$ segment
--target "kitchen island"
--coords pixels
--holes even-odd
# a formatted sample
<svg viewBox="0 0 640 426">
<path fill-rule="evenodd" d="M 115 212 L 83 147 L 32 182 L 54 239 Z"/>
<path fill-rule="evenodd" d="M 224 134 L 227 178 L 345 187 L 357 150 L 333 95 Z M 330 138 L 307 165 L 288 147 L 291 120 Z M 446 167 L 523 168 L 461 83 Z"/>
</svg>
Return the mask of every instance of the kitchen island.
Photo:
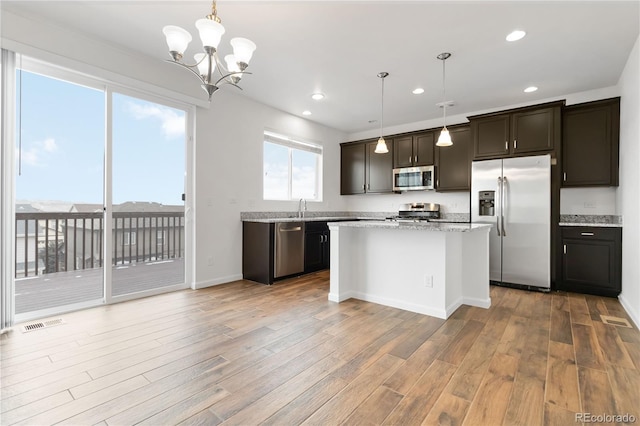
<svg viewBox="0 0 640 426">
<path fill-rule="evenodd" d="M 354 298 L 445 319 L 463 304 L 485 308 L 490 307 L 491 301 L 489 293 L 489 232 L 492 225 L 484 224 L 416 222 L 405 223 L 381 221 L 350 221 L 329 223 L 331 243 L 330 259 L 331 263 L 329 301 L 339 302 Z"/>
</svg>

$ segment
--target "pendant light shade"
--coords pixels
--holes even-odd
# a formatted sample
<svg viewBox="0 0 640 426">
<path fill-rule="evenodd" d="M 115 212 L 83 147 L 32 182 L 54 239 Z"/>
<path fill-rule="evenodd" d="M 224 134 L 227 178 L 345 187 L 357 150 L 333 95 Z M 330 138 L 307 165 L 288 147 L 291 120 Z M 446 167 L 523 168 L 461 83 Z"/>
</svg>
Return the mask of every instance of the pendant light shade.
<svg viewBox="0 0 640 426">
<path fill-rule="evenodd" d="M 447 105 L 452 103 L 445 101 L 446 97 L 445 72 L 445 62 L 452 54 L 445 52 L 438 55 L 436 59 L 442 60 L 443 68 L 443 101 L 441 105 L 443 109 L 443 128 L 437 141 L 435 146 L 444 147 L 453 145 L 453 143 L 449 132 L 446 126 L 446 111 Z"/>
<path fill-rule="evenodd" d="M 436 141 L 436 146 L 439 146 L 444 147 L 453 145 L 449 131 L 444 127 L 440 134 L 440 135 L 437 142 Z"/>
<path fill-rule="evenodd" d="M 384 138 L 383 135 L 384 111 L 384 80 L 389 74 L 386 72 L 381 72 L 376 75 L 382 80 L 382 85 L 381 108 L 381 120 L 380 137 L 378 140 L 376 147 L 374 151 L 376 153 L 388 153 L 389 151 Z"/>
<path fill-rule="evenodd" d="M 374 151 L 376 153 L 387 153 L 389 152 L 384 138 L 380 137 L 377 142 L 376 147 Z"/>
</svg>

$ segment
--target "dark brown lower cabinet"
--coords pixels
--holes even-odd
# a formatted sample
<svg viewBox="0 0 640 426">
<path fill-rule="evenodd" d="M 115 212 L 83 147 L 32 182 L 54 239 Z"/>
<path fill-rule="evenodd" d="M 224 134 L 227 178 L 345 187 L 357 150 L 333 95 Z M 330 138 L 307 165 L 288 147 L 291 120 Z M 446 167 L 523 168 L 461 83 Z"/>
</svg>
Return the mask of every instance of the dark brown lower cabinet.
<svg viewBox="0 0 640 426">
<path fill-rule="evenodd" d="M 558 284 L 558 289 L 573 292 L 592 294 L 604 296 L 616 297 L 621 292 L 621 251 L 622 229 L 605 227 L 561 227 L 562 251 L 562 278 Z"/>
<path fill-rule="evenodd" d="M 274 223 L 248 222 L 243 222 L 243 237 L 242 270 L 244 279 L 259 282 L 265 284 L 272 284 L 274 281 Z"/>
<path fill-rule="evenodd" d="M 329 230 L 327 222 L 307 222 L 305 225 L 305 252 L 304 267 L 305 273 L 316 271 L 329 268 L 330 245 L 329 244 Z"/>
</svg>

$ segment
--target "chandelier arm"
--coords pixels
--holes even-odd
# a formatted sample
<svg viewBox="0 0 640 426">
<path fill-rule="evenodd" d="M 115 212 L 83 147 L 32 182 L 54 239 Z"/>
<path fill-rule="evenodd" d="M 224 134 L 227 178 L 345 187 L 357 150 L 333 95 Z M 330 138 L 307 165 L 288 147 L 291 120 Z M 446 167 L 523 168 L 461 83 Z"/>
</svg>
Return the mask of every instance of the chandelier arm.
<svg viewBox="0 0 640 426">
<path fill-rule="evenodd" d="M 166 60 L 166 62 L 172 63 L 182 67 L 188 70 L 194 74 L 203 84 L 207 84 L 207 83 L 202 77 L 199 73 L 199 72 L 194 70 L 194 68 L 197 68 L 197 65 L 192 65 L 184 64 L 184 63 L 171 60 Z"/>
<path fill-rule="evenodd" d="M 239 71 L 237 72 L 231 72 L 224 75 L 222 75 L 222 77 L 216 81 L 215 86 L 216 84 L 217 87 L 218 83 L 223 82 L 237 87 L 241 90 L 243 89 L 242 88 L 236 84 L 228 80 L 228 78 L 234 75 L 243 74 L 241 75 L 248 74 L 253 74 L 250 72 L 243 71 Z"/>
<path fill-rule="evenodd" d="M 166 60 L 164 61 L 175 63 L 182 66 L 190 68 L 194 68 L 201 64 L 207 56 L 206 54 L 201 60 L 193 64 L 188 64 L 182 61 L 172 60 L 174 59 Z"/>
</svg>

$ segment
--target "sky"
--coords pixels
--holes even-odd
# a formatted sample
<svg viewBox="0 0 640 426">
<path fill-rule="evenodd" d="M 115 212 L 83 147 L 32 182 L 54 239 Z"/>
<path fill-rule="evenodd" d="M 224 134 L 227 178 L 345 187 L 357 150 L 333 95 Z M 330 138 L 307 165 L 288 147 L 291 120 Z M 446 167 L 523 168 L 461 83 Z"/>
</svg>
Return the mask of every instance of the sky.
<svg viewBox="0 0 640 426">
<path fill-rule="evenodd" d="M 16 161 L 16 174 L 20 169 L 20 175 L 16 177 L 16 200 L 54 200 L 72 203 L 103 203 L 105 139 L 105 92 L 24 71 L 18 71 L 16 80 L 22 87 L 17 89 L 20 111 L 17 122 Z M 128 201 L 143 201 L 182 205 L 181 195 L 184 191 L 185 153 L 185 111 L 115 93 L 113 97 L 113 204 L 119 204 Z"/>
</svg>

